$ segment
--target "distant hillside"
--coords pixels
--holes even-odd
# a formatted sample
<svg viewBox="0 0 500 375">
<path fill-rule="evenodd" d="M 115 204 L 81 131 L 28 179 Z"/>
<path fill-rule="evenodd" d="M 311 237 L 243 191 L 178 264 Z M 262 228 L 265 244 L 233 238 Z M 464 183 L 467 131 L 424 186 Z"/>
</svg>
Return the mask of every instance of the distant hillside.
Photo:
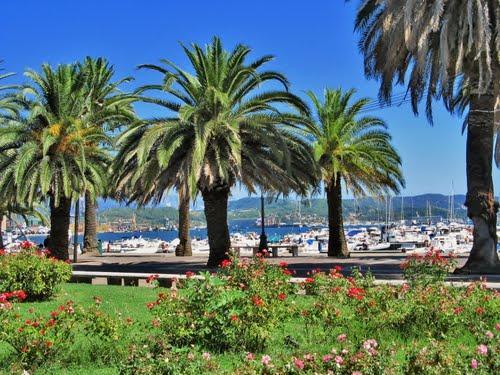
<svg viewBox="0 0 500 375">
<path fill-rule="evenodd" d="M 130 222 L 135 214 L 135 220 L 138 225 L 163 226 L 169 223 L 176 223 L 178 216 L 176 207 L 150 207 L 138 209 L 134 207 L 124 207 L 112 201 L 107 201 L 103 206 L 100 201 L 99 218 L 101 223 L 123 223 Z M 399 220 L 403 217 L 408 220 L 422 218 L 428 216 L 428 206 L 430 206 L 432 217 L 446 219 L 449 215 L 449 196 L 438 194 L 425 194 L 415 196 L 395 197 L 391 199 L 390 217 L 392 221 Z M 294 222 L 299 220 L 316 221 L 326 218 L 327 214 L 327 207 L 326 200 L 322 198 L 316 198 L 300 201 L 286 199 L 266 200 L 265 206 L 266 216 L 275 216 L 279 221 Z M 375 221 L 384 221 L 386 216 L 386 201 L 372 198 L 364 198 L 362 199 L 347 199 L 343 201 L 343 212 L 346 220 Z M 228 216 L 230 220 L 237 219 L 256 219 L 260 214 L 260 197 L 248 197 L 230 201 L 228 205 L 229 211 Z M 465 200 L 465 195 L 454 195 L 454 217 L 465 219 L 466 211 L 462 204 Z M 192 220 L 195 225 L 205 224 L 205 219 L 203 211 L 193 209 L 191 213 Z M 400 211 L 403 205 L 403 212 Z"/>
<path fill-rule="evenodd" d="M 427 216 L 428 208 L 430 204 L 431 216 L 439 216 L 445 218 L 449 215 L 449 196 L 438 194 L 423 194 L 425 195 L 398 197 L 391 198 L 391 219 L 396 220 L 401 219 L 401 208 L 403 208 L 403 218 L 409 219 Z M 356 215 L 359 220 L 385 220 L 386 205 L 385 201 L 372 198 L 364 198 L 362 199 L 345 199 L 343 202 L 343 210 L 346 218 L 352 215 Z M 260 198 L 252 197 L 229 201 L 230 218 L 240 218 L 255 217 L 259 214 L 260 206 Z M 280 217 L 291 216 L 298 216 L 299 208 L 299 203 L 295 201 L 279 199 L 280 200 L 266 201 L 266 214 Z M 301 216 L 310 215 L 321 217 L 326 217 L 327 213 L 327 208 L 326 199 L 309 199 L 302 201 L 300 208 Z M 454 195 L 454 212 L 456 217 L 465 218 L 466 213 L 463 203 L 465 200 L 465 195 Z"/>
</svg>

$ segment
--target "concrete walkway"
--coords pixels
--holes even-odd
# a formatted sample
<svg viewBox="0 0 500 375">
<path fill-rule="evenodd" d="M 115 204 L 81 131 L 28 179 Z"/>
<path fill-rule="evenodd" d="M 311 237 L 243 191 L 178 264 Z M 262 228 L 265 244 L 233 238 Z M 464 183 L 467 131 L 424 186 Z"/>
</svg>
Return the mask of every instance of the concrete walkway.
<svg viewBox="0 0 500 375">
<path fill-rule="evenodd" d="M 77 263 L 73 265 L 73 269 L 80 271 L 119 272 L 136 273 L 161 274 L 184 274 L 188 271 L 197 272 L 209 269 L 206 266 L 207 256 L 176 257 L 172 254 L 139 255 L 133 256 L 128 255 L 112 256 L 91 256 L 83 254 Z M 352 268 L 360 268 L 362 272 L 370 270 L 377 280 L 402 280 L 402 271 L 400 266 L 407 256 L 401 253 L 372 253 L 356 253 L 345 259 L 330 258 L 325 255 L 319 255 L 307 256 L 301 255 L 297 257 L 281 256 L 277 258 L 268 258 L 269 262 L 276 264 L 283 261 L 287 262 L 290 270 L 295 271 L 297 277 L 306 277 L 312 270 L 317 269 L 327 271 L 337 265 L 342 266 L 344 274 L 349 275 Z M 450 275 L 448 281 L 466 281 L 479 280 L 482 275 Z M 485 278 L 490 282 L 500 283 L 500 275 L 490 275 Z M 458 258 L 459 266 L 465 264 L 466 258 Z"/>
</svg>

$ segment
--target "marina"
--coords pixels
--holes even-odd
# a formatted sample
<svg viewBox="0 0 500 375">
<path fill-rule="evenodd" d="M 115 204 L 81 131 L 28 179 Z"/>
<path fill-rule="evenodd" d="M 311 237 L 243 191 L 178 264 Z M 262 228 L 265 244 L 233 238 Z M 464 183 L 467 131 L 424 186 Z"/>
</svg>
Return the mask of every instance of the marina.
<svg viewBox="0 0 500 375">
<path fill-rule="evenodd" d="M 369 223 L 344 226 L 349 252 L 375 252 L 386 251 L 400 253 L 423 253 L 430 248 L 439 250 L 446 255 L 451 253 L 465 255 L 469 253 L 472 245 L 472 226 L 464 223 L 440 221 L 434 224 L 401 223 L 397 224 Z M 154 230 L 135 232 L 106 232 L 98 234 L 100 252 L 102 256 L 119 253 L 123 254 L 144 255 L 159 253 L 174 253 L 179 241 L 176 231 Z M 327 254 L 329 236 L 327 227 L 315 223 L 309 225 L 305 223 L 300 226 L 288 225 L 266 227 L 269 245 L 282 246 L 279 252 L 284 254 L 290 252 L 284 248 L 295 244 L 298 248 L 299 255 Z M 230 221 L 231 242 L 232 248 L 241 248 L 240 254 L 244 256 L 253 256 L 253 249 L 259 246 L 260 221 L 248 220 Z M 35 233 L 32 227 L 26 229 L 3 233 L 3 239 L 6 251 L 14 251 L 25 239 L 38 245 L 42 245 L 49 232 Z M 209 249 L 206 228 L 196 228 L 191 230 L 193 255 L 208 255 Z M 82 243 L 83 239 L 79 234 L 78 243 Z M 496 230 L 500 236 L 500 226 Z M 73 244 L 73 238 L 69 238 Z"/>
</svg>

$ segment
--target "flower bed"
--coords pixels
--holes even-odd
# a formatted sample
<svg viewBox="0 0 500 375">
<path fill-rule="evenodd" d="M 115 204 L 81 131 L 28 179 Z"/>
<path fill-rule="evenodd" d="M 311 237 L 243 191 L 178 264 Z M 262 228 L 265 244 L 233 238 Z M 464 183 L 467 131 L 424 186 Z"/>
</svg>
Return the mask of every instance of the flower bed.
<svg viewBox="0 0 500 375">
<path fill-rule="evenodd" d="M 218 274 L 205 274 L 201 280 L 188 273 L 177 291 L 158 288 L 155 299 L 141 299 L 141 306 L 134 306 L 136 313 L 130 316 L 124 311 L 143 294 L 155 291 L 133 288 L 82 286 L 90 291 L 86 300 L 53 307 L 45 315 L 21 311 L 30 305 L 12 303 L 11 308 L 0 311 L 0 340 L 17 349 L 0 359 L 6 369 L 20 370 L 41 368 L 50 373 L 64 372 L 72 366 L 87 366 L 107 367 L 111 373 L 132 374 L 164 373 L 173 374 L 223 373 L 230 374 L 433 374 L 500 373 L 500 300 L 498 292 L 486 288 L 485 283 L 477 282 L 466 288 L 449 287 L 439 281 L 407 284 L 400 286 L 374 285 L 372 276 L 355 271 L 346 278 L 338 266 L 327 273 L 313 272 L 301 286 L 288 283 L 291 273 L 285 264 L 271 265 L 261 258 L 251 260 L 226 261 Z M 55 311 L 60 319 L 52 332 L 46 327 Z M 91 298 L 99 292 L 109 291 L 107 298 Z M 306 291 L 307 295 L 296 294 L 299 287 Z M 23 334 L 15 335 L 20 328 Z M 21 351 L 27 345 L 28 352 Z M 153 275 L 149 281 L 156 282 Z"/>
</svg>

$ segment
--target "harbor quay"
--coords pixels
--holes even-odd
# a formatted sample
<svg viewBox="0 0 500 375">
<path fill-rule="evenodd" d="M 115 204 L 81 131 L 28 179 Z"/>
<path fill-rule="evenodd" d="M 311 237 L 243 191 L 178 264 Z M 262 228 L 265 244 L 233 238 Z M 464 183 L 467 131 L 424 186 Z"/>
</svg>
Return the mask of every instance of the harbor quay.
<svg viewBox="0 0 500 375">
<path fill-rule="evenodd" d="M 295 277 L 306 277 L 316 270 L 326 272 L 335 267 L 340 266 L 344 275 L 349 275 L 353 269 L 358 268 L 363 273 L 370 271 L 376 279 L 385 280 L 402 280 L 403 276 L 401 265 L 405 260 L 407 255 L 403 253 L 382 252 L 378 253 L 367 253 L 355 252 L 348 258 L 335 258 L 319 255 L 280 256 L 276 258 L 268 257 L 267 262 L 278 264 L 285 261 Z M 112 256 L 96 256 L 84 254 L 79 257 L 78 262 L 73 264 L 73 270 L 78 271 L 112 272 L 162 274 L 177 274 L 182 275 L 189 271 L 196 272 L 213 270 L 206 266 L 206 256 L 177 257 L 172 254 L 131 255 L 123 254 Z M 472 281 L 481 279 L 481 275 L 449 275 L 448 280 L 465 281 Z M 488 275 L 487 280 L 491 282 L 500 282 L 500 275 Z M 468 257 L 460 255 L 457 259 L 459 267 L 463 265 Z"/>
</svg>

